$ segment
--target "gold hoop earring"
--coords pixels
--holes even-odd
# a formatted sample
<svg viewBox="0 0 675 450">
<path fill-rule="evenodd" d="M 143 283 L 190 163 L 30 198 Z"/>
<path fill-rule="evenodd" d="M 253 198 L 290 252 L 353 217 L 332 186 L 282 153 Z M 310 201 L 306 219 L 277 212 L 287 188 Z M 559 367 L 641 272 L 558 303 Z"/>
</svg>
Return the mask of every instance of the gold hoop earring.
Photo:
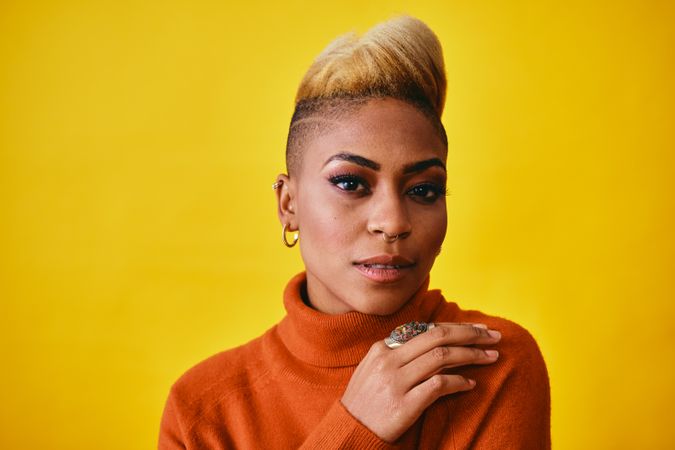
<svg viewBox="0 0 675 450">
<path fill-rule="evenodd" d="M 288 225 L 289 224 L 285 224 L 283 225 L 282 234 L 282 240 L 285 245 L 290 248 L 296 245 L 299 239 L 299 233 L 295 232 L 292 244 L 288 242 L 286 236 L 286 232 Z"/>
</svg>

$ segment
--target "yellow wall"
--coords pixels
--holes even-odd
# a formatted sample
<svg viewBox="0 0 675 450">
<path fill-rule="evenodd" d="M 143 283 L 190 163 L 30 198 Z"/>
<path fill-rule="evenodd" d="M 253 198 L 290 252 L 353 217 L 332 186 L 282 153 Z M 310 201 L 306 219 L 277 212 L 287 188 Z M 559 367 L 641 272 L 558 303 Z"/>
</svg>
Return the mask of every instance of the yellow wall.
<svg viewBox="0 0 675 450">
<path fill-rule="evenodd" d="M 426 21 L 438 34 L 445 48 L 449 86 L 445 123 L 450 137 L 449 233 L 431 283 L 461 305 L 512 318 L 533 331 L 548 362 L 552 385 L 554 446 L 559 449 L 675 448 L 671 401 L 675 399 L 673 336 L 674 252 L 675 5 L 667 1 L 550 2 L 531 1 L 342 1 L 329 8 L 319 1 L 260 3 L 248 0 L 235 7 L 226 2 L 4 1 L 0 6 L 0 337 L 0 447 L 10 449 L 138 449 L 154 447 L 162 406 L 171 382 L 198 360 L 259 335 L 283 316 L 280 293 L 288 278 L 302 268 L 297 249 L 287 250 L 280 242 L 271 182 L 283 168 L 283 151 L 295 87 L 314 56 L 335 36 L 351 29 L 362 31 L 396 12 L 409 12 Z"/>
</svg>

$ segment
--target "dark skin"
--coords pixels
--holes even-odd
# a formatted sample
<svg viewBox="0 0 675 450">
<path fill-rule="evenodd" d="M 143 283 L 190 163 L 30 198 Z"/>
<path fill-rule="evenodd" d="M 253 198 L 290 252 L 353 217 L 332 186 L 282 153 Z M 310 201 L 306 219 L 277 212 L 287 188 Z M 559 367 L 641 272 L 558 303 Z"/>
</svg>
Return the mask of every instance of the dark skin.
<svg viewBox="0 0 675 450">
<path fill-rule="evenodd" d="M 352 311 L 380 315 L 390 314 L 401 308 L 421 286 L 432 267 L 446 233 L 447 221 L 445 196 L 447 148 L 427 117 L 410 103 L 390 98 L 378 98 L 369 101 L 351 114 L 332 122 L 322 133 L 307 137 L 299 170 L 292 177 L 282 174 L 277 177 L 282 186 L 277 191 L 279 219 L 290 230 L 300 230 L 300 247 L 307 274 L 307 293 L 312 307 L 327 314 L 340 314 Z M 476 383 L 448 370 L 458 366 L 494 363 L 498 357 L 497 351 L 480 349 L 473 345 L 493 345 L 501 339 L 500 334 L 480 324 L 438 323 L 436 327 L 396 349 L 390 349 L 381 341 L 376 342 L 354 372 L 341 400 L 346 409 L 363 424 L 385 441 L 392 442 L 402 435 L 438 397 L 472 389 Z M 374 257 L 402 259 L 374 265 L 362 262 Z M 382 237 L 399 236 L 389 243 Z"/>
</svg>

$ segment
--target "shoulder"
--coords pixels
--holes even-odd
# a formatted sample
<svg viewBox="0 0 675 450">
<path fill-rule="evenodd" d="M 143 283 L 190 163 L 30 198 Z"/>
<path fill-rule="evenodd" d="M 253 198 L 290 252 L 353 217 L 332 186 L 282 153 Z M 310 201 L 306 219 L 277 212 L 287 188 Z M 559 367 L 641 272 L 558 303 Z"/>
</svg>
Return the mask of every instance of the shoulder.
<svg viewBox="0 0 675 450">
<path fill-rule="evenodd" d="M 539 346 L 535 338 L 526 328 L 511 320 L 475 310 L 463 310 L 457 304 L 446 301 L 440 309 L 435 320 L 440 321 L 478 323 L 486 324 L 490 329 L 498 330 L 503 336 L 496 348 L 500 353 L 500 360 L 507 366 L 517 368 L 521 371 L 530 372 L 540 378 L 545 377 L 547 380 L 547 374 L 545 362 Z"/>
<path fill-rule="evenodd" d="M 181 410 L 196 413 L 203 412 L 211 405 L 222 402 L 229 397 L 244 393 L 257 384 L 264 381 L 270 371 L 262 357 L 262 345 L 266 334 L 240 346 L 217 353 L 199 362 L 183 373 L 172 385 L 170 395 Z"/>
<path fill-rule="evenodd" d="M 523 326 L 511 320 L 501 317 L 489 315 L 478 311 L 468 310 L 470 311 L 464 311 L 465 315 L 462 321 L 483 323 L 491 329 L 499 331 L 502 335 L 500 346 L 505 351 L 517 356 L 522 359 L 539 359 L 543 360 L 540 349 L 533 335 Z"/>
<path fill-rule="evenodd" d="M 502 337 L 498 343 L 488 347 L 499 351 L 499 357 L 495 363 L 487 366 L 469 366 L 457 369 L 458 373 L 476 380 L 476 388 L 464 396 L 455 398 L 447 407 L 458 411 L 470 411 L 481 418 L 479 424 L 466 423 L 466 430 L 476 427 L 470 439 L 472 448 L 535 449 L 550 449 L 550 385 L 545 361 L 536 340 L 526 328 L 511 320 L 473 310 L 463 310 L 453 303 L 444 303 L 439 310 L 435 321 L 481 323 L 501 333 Z M 459 433 L 454 437 L 462 438 Z"/>
</svg>

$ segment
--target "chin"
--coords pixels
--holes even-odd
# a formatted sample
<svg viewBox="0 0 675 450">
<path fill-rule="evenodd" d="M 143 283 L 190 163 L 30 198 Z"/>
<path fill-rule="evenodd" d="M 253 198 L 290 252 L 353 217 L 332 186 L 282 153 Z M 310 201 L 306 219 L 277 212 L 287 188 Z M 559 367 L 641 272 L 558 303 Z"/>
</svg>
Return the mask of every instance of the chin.
<svg viewBox="0 0 675 450">
<path fill-rule="evenodd" d="M 357 299 L 359 300 L 350 302 L 352 307 L 357 311 L 365 314 L 378 315 L 388 315 L 394 313 L 404 306 L 414 293 L 414 289 L 410 294 L 401 283 L 393 283 L 388 285 L 370 286 L 353 293 L 352 299 Z"/>
</svg>

